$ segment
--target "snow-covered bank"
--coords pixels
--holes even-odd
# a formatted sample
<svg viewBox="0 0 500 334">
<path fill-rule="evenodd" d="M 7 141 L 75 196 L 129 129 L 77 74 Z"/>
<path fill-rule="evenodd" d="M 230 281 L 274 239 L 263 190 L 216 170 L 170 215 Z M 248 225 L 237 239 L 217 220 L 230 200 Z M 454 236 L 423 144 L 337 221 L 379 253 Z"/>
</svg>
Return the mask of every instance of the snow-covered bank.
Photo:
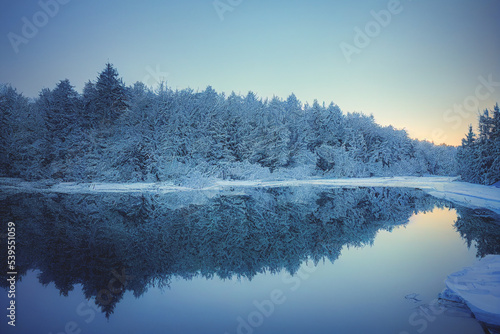
<svg viewBox="0 0 500 334">
<path fill-rule="evenodd" d="M 435 197 L 448 200 L 457 204 L 473 208 L 485 208 L 500 214 L 500 188 L 480 185 L 457 181 L 457 177 L 409 177 L 383 177 L 365 178 L 331 179 L 283 180 L 260 181 L 258 180 L 244 181 L 212 180 L 204 180 L 197 185 L 183 186 L 178 186 L 171 183 L 62 183 L 50 184 L 46 182 L 28 182 L 4 178 L 0 180 L 0 187 L 1 191 L 36 192 L 73 193 L 123 193 L 156 192 L 205 191 L 209 190 L 214 191 L 240 187 L 289 187 L 312 186 L 342 188 L 363 187 L 395 187 L 420 189 Z"/>
<path fill-rule="evenodd" d="M 500 255 L 488 255 L 471 266 L 448 276 L 445 282 L 447 289 L 441 294 L 441 298 L 462 302 L 467 305 L 477 319 L 489 325 L 500 326 Z"/>
<path fill-rule="evenodd" d="M 485 208 L 500 214 L 500 188 L 457 181 L 458 177 L 417 177 L 410 176 L 406 177 L 383 177 L 365 178 L 331 179 L 297 180 L 283 181 L 221 181 L 216 184 L 219 186 L 230 186 L 253 187 L 258 186 L 265 187 L 294 186 L 313 185 L 331 187 L 392 187 L 420 189 L 435 197 L 448 200 L 457 204 L 473 208 Z"/>
</svg>

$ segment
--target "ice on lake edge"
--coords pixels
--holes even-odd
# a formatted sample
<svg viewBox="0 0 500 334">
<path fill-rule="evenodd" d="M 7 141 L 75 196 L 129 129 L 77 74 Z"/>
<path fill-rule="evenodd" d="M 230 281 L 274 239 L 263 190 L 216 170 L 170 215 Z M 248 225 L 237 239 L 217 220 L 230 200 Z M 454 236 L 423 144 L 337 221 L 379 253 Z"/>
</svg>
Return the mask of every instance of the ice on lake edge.
<svg viewBox="0 0 500 334">
<path fill-rule="evenodd" d="M 473 266 L 465 268 L 448 276 L 445 281 L 446 289 L 441 293 L 440 298 L 450 299 L 451 298 L 466 304 L 478 320 L 492 326 L 500 326 L 500 255 L 488 255 L 477 261 Z"/>
<path fill-rule="evenodd" d="M 458 181 L 458 177 L 425 177 L 402 176 L 398 177 L 348 178 L 342 179 L 323 179 L 319 178 L 299 180 L 263 180 L 237 181 L 214 179 L 200 180 L 199 184 L 177 185 L 170 183 L 148 183 L 144 182 L 130 183 L 107 183 L 103 182 L 89 183 L 64 182 L 60 183 L 45 181 L 29 182 L 16 179 L 0 178 L 0 190 L 5 191 L 30 192 L 75 193 L 126 193 L 159 192 L 164 193 L 190 191 L 218 191 L 230 188 L 259 187 L 287 187 L 310 186 L 341 188 L 364 187 L 394 187 L 420 189 L 437 198 L 444 199 L 460 205 L 472 208 L 484 208 L 500 214 L 500 188 L 492 186 L 487 186 Z"/>
</svg>

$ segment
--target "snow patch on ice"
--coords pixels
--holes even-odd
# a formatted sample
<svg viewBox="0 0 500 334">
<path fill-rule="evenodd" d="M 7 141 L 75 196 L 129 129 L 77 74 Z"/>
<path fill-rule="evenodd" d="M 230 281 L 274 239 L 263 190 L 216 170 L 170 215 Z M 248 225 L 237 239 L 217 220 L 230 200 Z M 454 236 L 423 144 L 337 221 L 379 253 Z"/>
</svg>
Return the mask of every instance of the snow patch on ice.
<svg viewBox="0 0 500 334">
<path fill-rule="evenodd" d="M 456 296 L 468 306 L 478 320 L 491 325 L 500 326 L 500 255 L 488 255 L 471 266 L 449 275 L 445 282 L 447 289 L 443 295 Z"/>
</svg>

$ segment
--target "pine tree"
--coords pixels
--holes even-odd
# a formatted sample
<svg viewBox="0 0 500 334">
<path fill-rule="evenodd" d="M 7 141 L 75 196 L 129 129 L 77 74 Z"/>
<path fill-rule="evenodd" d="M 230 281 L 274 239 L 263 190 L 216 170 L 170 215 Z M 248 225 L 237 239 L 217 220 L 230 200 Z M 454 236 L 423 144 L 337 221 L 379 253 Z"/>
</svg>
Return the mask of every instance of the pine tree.
<svg viewBox="0 0 500 334">
<path fill-rule="evenodd" d="M 314 100 L 312 107 L 307 107 L 306 109 L 307 121 L 308 125 L 306 141 L 307 143 L 307 147 L 311 152 L 315 152 L 316 148 L 320 146 L 325 142 L 326 138 L 326 134 L 323 130 L 323 123 L 324 107 L 319 104 L 317 100 Z"/>
<path fill-rule="evenodd" d="M 66 79 L 59 82 L 56 87 L 52 92 L 48 91 L 43 91 L 43 98 L 48 100 L 48 107 L 45 111 L 45 119 L 47 127 L 51 134 L 52 138 L 56 138 L 62 141 L 67 137 L 72 129 L 80 126 L 79 121 L 81 106 L 81 101 L 79 95 L 70 84 L 69 80 Z"/>
<path fill-rule="evenodd" d="M 299 160 L 301 155 L 306 149 L 306 139 L 305 141 L 306 134 L 303 127 L 305 115 L 301 103 L 294 94 L 291 94 L 284 103 L 285 123 L 290 134 L 288 149 L 288 157 L 289 165 L 294 166 L 300 164 Z"/>
<path fill-rule="evenodd" d="M 476 136 L 473 130 L 472 125 L 469 125 L 469 130 L 467 134 L 465 139 L 462 139 L 462 144 L 459 148 L 457 154 L 457 160 L 459 168 L 459 173 L 464 181 L 476 183 L 480 183 L 480 178 L 481 172 L 479 168 L 480 164 L 480 158 L 478 154 L 478 148 L 476 140 Z"/>
<path fill-rule="evenodd" d="M 491 154 L 493 158 L 492 164 L 489 177 L 490 179 L 490 183 L 492 184 L 500 181 L 500 111 L 498 103 L 497 103 L 494 108 L 492 120 L 491 143 L 492 141 L 491 150 L 492 150 Z"/>
<path fill-rule="evenodd" d="M 254 131 L 249 139 L 253 144 L 252 152 L 250 156 L 250 162 L 259 164 L 264 167 L 268 167 L 272 171 L 279 167 L 288 166 L 288 150 L 290 138 L 290 133 L 284 122 L 284 111 L 282 103 L 278 98 L 274 97 L 271 102 L 266 104 L 265 108 L 259 110 L 255 121 L 256 125 Z"/>
<path fill-rule="evenodd" d="M 20 125 L 19 116 L 27 112 L 27 99 L 17 92 L 14 88 L 9 85 L 0 85 L 0 124 L 1 128 L 0 135 L 0 173 L 7 176 L 13 176 L 13 167 L 15 163 L 17 152 L 20 148 L 18 143 L 15 142 L 15 135 L 22 136 L 25 134 L 20 131 Z"/>
<path fill-rule="evenodd" d="M 331 103 L 326 110 L 324 130 L 327 134 L 326 135 L 327 137 L 326 141 L 328 145 L 335 146 L 339 146 L 342 144 L 342 140 L 344 136 L 344 120 L 343 115 L 341 110 L 338 106 L 333 103 Z"/>
<path fill-rule="evenodd" d="M 494 183 L 492 176 L 491 178 L 492 167 L 494 159 L 493 152 L 494 154 L 494 148 L 492 134 L 494 127 L 493 120 L 488 109 L 487 109 L 479 116 L 479 130 L 480 130 L 477 149 L 479 156 L 478 172 L 480 176 L 479 184 L 480 183 L 488 185 Z"/>
<path fill-rule="evenodd" d="M 97 101 L 97 91 L 94 83 L 88 81 L 85 85 L 83 91 L 82 101 L 83 105 L 80 117 L 79 117 L 82 123 L 82 126 L 87 129 L 92 128 L 97 128 L 98 124 L 99 124 L 100 116 L 98 115 L 96 103 Z"/>
<path fill-rule="evenodd" d="M 99 115 L 100 122 L 106 125 L 112 124 L 117 118 L 121 116 L 128 107 L 128 101 L 125 87 L 122 81 L 119 77 L 117 71 L 112 64 L 107 63 L 105 69 L 100 74 L 95 85 L 96 95 L 95 97 L 96 101 L 96 110 Z"/>
</svg>

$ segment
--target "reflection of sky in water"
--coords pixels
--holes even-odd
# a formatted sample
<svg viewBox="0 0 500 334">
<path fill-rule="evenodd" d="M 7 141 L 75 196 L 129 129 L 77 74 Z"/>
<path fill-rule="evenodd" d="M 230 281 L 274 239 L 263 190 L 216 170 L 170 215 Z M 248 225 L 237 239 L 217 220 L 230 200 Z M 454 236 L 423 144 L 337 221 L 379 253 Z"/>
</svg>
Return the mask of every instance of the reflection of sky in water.
<svg viewBox="0 0 500 334">
<path fill-rule="evenodd" d="M 237 317 L 246 318 L 256 310 L 253 302 L 269 299 L 272 291 L 277 289 L 283 292 L 285 303 L 276 306 L 272 315 L 264 318 L 263 325 L 253 330 L 254 333 L 397 333 L 404 331 L 415 333 L 422 328 L 423 315 L 416 317 L 415 327 L 409 323 L 409 318 L 419 304 L 403 298 L 408 294 L 417 293 L 424 304 L 430 303 L 444 287 L 443 282 L 447 275 L 473 263 L 477 252 L 473 246 L 470 251 L 453 227 L 456 216 L 455 210 L 435 209 L 430 213 L 414 215 L 407 226 L 396 228 L 391 232 L 379 231 L 373 245 L 362 248 L 344 248 L 339 259 L 333 265 L 328 261 L 322 262 L 314 269 L 305 270 L 304 266 L 294 278 L 283 272 L 279 275 L 259 274 L 253 279 L 227 280 L 196 278 L 190 281 L 174 280 L 170 288 L 163 291 L 153 287 L 138 300 L 128 291 L 108 322 L 100 311 L 95 313 L 95 319 L 87 324 L 94 313 L 85 305 L 77 315 L 77 306 L 86 301 L 79 285 L 66 297 L 62 297 L 52 284 L 45 288 L 41 286 L 32 272 L 18 284 L 17 304 L 18 308 L 17 327 L 15 331 L 6 328 L 6 321 L 2 321 L 0 328 L 2 333 L 64 333 L 66 324 L 73 320 L 84 333 L 237 333 Z M 424 321 L 428 326 L 424 333 L 482 333 L 481 327 L 473 320 L 439 315 L 432 321 Z M 5 303 L 6 298 L 2 297 L 2 309 Z"/>
</svg>

